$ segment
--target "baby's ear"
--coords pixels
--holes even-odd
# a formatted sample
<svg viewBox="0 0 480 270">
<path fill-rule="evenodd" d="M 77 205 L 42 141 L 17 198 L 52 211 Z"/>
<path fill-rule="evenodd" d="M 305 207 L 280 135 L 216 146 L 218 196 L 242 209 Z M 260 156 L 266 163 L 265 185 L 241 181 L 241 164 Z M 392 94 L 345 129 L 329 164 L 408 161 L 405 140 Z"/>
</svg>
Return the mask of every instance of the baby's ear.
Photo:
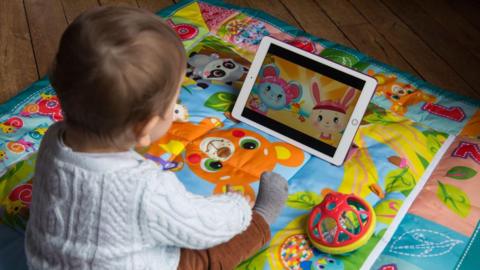
<svg viewBox="0 0 480 270">
<path fill-rule="evenodd" d="M 280 72 L 278 68 L 273 64 L 270 64 L 263 67 L 261 73 L 262 77 L 277 77 Z"/>
<path fill-rule="evenodd" d="M 149 146 L 152 142 L 151 132 L 157 124 L 159 122 L 160 118 L 159 116 L 155 116 L 145 121 L 138 123 L 134 126 L 134 131 L 133 129 L 135 136 L 137 145 L 141 147 L 145 147 Z"/>
</svg>

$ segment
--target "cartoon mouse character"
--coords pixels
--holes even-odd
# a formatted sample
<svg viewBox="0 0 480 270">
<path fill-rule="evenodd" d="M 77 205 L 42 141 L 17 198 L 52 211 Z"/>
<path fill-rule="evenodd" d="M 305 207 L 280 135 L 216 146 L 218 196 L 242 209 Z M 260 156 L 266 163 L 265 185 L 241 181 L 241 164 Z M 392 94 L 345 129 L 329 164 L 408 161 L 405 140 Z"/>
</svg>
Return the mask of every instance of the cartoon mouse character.
<svg viewBox="0 0 480 270">
<path fill-rule="evenodd" d="M 262 113 L 267 113 L 268 109 L 279 110 L 286 108 L 290 108 L 290 104 L 298 102 L 302 95 L 302 87 L 297 81 L 290 81 L 288 82 L 279 77 L 280 71 L 278 67 L 274 64 L 271 64 L 264 66 L 260 72 L 260 81 L 256 86 L 254 91 L 258 96 L 259 99 L 253 108 Z"/>
<path fill-rule="evenodd" d="M 319 83 L 314 79 L 311 83 L 311 95 L 315 103 L 310 116 L 310 120 L 313 125 L 320 133 L 320 139 L 325 140 L 332 140 L 332 134 L 340 134 L 344 129 L 348 119 L 346 112 L 348 108 L 355 96 L 355 89 L 350 87 L 339 101 L 329 100 L 321 100 L 321 96 L 320 92 Z"/>
<path fill-rule="evenodd" d="M 229 58 L 222 58 L 217 54 L 215 53 L 208 55 L 192 52 L 187 62 L 187 76 L 197 82 L 197 85 L 205 89 L 209 84 L 205 82 L 219 81 L 230 85 L 241 78 L 248 70 L 248 68 L 238 63 L 234 60 Z"/>
</svg>

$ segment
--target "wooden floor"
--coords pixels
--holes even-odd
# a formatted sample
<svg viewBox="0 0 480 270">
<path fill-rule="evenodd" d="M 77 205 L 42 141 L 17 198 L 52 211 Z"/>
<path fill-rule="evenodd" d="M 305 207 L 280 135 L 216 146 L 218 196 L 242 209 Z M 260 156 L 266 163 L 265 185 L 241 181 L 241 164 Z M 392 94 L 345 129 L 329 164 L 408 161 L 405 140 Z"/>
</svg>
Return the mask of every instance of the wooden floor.
<svg viewBox="0 0 480 270">
<path fill-rule="evenodd" d="M 402 70 L 407 71 L 441 87 L 472 97 L 480 98 L 480 2 L 475 0 L 274 0 L 229 0 L 230 3 L 262 10 L 312 34 L 354 48 L 379 60 Z M 106 4 L 138 6 L 152 11 L 156 11 L 176 2 L 169 0 L 0 0 L 0 103 L 10 98 L 20 90 L 45 74 L 55 52 L 59 38 L 67 25 L 80 13 L 87 8 Z"/>
</svg>

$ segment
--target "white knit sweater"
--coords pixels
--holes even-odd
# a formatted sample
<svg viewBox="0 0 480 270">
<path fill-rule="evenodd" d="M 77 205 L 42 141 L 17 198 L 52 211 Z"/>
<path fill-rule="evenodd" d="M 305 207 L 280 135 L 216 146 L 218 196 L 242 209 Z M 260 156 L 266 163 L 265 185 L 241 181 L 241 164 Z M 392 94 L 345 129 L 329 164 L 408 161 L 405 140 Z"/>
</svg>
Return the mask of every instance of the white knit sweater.
<svg viewBox="0 0 480 270">
<path fill-rule="evenodd" d="M 179 261 L 180 248 L 205 249 L 227 241 L 237 234 L 245 230 L 251 220 L 251 210 L 247 201 L 240 195 L 232 194 L 204 197 L 189 193 L 172 172 L 163 172 L 155 163 L 145 159 L 133 151 L 119 153 L 91 154 L 74 152 L 62 143 L 63 126 L 60 122 L 50 128 L 44 138 L 38 154 L 33 187 L 33 198 L 26 234 L 26 252 L 29 269 L 176 269 Z"/>
</svg>

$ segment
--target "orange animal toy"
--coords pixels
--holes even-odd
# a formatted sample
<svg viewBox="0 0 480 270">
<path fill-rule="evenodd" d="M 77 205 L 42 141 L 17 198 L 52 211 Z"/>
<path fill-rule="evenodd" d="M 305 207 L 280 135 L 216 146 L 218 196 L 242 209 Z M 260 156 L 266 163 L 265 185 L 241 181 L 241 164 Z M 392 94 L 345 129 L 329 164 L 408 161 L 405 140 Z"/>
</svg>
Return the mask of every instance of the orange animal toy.
<svg viewBox="0 0 480 270">
<path fill-rule="evenodd" d="M 436 101 L 436 98 L 432 95 L 426 93 L 410 84 L 406 84 L 398 81 L 396 76 L 392 74 L 388 75 L 381 73 L 376 73 L 372 70 L 368 70 L 368 75 L 372 76 L 378 81 L 377 92 L 379 95 L 383 94 L 386 98 L 392 102 L 390 110 L 399 114 L 404 115 L 408 111 L 407 107 L 422 102 L 432 103 Z"/>
<path fill-rule="evenodd" d="M 156 142 L 148 149 L 147 154 L 158 157 L 167 154 L 171 154 L 169 160 L 183 164 L 184 159 L 193 173 L 205 180 L 216 185 L 214 193 L 225 193 L 227 189 L 241 192 L 247 195 L 253 200 L 255 197 L 254 192 L 250 184 L 259 180 L 261 172 L 273 170 L 277 163 L 285 166 L 294 167 L 301 165 L 304 160 L 304 153 L 299 149 L 283 142 L 270 142 L 262 136 L 250 130 L 239 128 L 221 130 L 216 128 L 223 126 L 217 118 L 206 118 L 198 124 L 175 122 L 167 135 Z M 184 158 L 180 152 L 185 152 Z"/>
</svg>

